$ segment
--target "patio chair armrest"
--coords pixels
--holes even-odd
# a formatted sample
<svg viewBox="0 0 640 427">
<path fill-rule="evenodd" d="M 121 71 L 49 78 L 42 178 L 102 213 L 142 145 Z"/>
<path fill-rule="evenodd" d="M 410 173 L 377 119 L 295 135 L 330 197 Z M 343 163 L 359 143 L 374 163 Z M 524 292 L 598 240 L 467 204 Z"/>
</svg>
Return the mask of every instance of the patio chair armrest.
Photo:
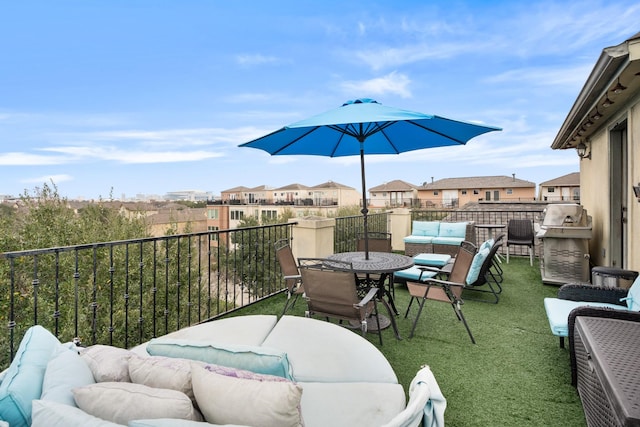
<svg viewBox="0 0 640 427">
<path fill-rule="evenodd" d="M 425 279 L 424 284 L 427 284 L 434 283 L 441 286 L 446 287 L 452 287 L 450 286 L 463 288 L 467 287 L 462 283 L 452 282 L 444 280 L 432 278 L 428 278 L 430 279 Z"/>
<path fill-rule="evenodd" d="M 378 292 L 378 288 L 374 287 L 373 287 L 371 288 L 370 288 L 367 294 L 359 303 L 354 306 L 358 307 L 363 307 L 375 298 Z"/>
<path fill-rule="evenodd" d="M 293 275 L 283 276 L 283 279 L 287 280 L 292 279 L 300 280 L 301 279 L 301 275 L 299 274 L 297 275 Z"/>
<path fill-rule="evenodd" d="M 628 290 L 620 288 L 611 288 L 601 287 L 578 283 L 570 283 L 568 284 L 562 285 L 558 291 L 558 298 L 561 299 L 576 301 L 593 302 L 599 302 L 610 303 L 620 305 L 627 305 L 624 301 L 619 300 L 627 296 Z"/>
</svg>

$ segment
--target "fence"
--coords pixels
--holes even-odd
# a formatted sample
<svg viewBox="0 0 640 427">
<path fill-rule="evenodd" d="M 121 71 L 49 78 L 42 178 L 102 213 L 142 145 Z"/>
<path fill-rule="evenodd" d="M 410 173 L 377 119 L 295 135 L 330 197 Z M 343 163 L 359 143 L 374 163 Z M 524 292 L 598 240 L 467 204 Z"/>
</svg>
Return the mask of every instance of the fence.
<svg viewBox="0 0 640 427">
<path fill-rule="evenodd" d="M 2 287 L 0 315 L 8 328 L 0 331 L 0 366 L 7 366 L 17 350 L 16 343 L 30 326 L 38 323 L 50 330 L 64 342 L 78 337 L 84 344 L 108 344 L 126 348 L 195 323 L 211 319 L 260 300 L 283 290 L 280 270 L 276 260 L 273 243 L 282 238 L 290 238 L 294 223 L 276 225 L 175 235 L 170 236 L 11 252 L 0 254 L 0 283 Z"/>
<path fill-rule="evenodd" d="M 334 234 L 334 253 L 356 251 L 357 237 L 364 233 L 364 223 L 362 214 L 356 216 L 352 216 L 336 218 L 336 224 Z M 385 212 L 380 213 L 368 214 L 367 218 L 368 227 L 368 231 L 373 232 L 387 232 L 388 228 L 388 214 Z"/>
<path fill-rule="evenodd" d="M 502 232 L 506 233 L 506 227 L 510 219 L 531 219 L 534 223 L 538 223 L 541 216 L 546 205 L 540 205 L 526 210 L 413 210 L 411 213 L 411 220 L 455 222 L 473 221 L 477 224 L 488 224 L 505 225 Z M 471 243 L 480 244 L 489 238 L 489 230 L 478 228 L 476 231 L 476 242 Z M 528 256 L 528 248 L 521 246 L 515 246 L 509 249 L 511 254 L 516 255 Z M 541 251 L 542 242 L 536 242 L 536 254 Z M 500 251 L 505 252 L 504 244 Z M 497 234 L 502 233 L 499 229 Z"/>
</svg>

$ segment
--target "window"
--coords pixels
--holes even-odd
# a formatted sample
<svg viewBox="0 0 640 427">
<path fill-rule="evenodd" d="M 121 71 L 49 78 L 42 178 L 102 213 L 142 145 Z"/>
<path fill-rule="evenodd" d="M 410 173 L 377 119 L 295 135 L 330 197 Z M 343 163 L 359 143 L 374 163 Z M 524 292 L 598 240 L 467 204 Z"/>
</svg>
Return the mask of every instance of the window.
<svg viewBox="0 0 640 427">
<path fill-rule="evenodd" d="M 512 195 L 513 193 L 513 189 L 506 189 L 506 194 L 508 195 Z"/>
<path fill-rule="evenodd" d="M 233 220 L 242 220 L 244 216 L 244 212 L 242 211 L 236 210 L 232 210 L 230 213 L 230 219 Z"/>
<path fill-rule="evenodd" d="M 262 217 L 263 221 L 265 219 L 269 220 L 273 219 L 277 219 L 277 211 L 275 210 L 263 210 L 262 213 Z"/>
<path fill-rule="evenodd" d="M 461 195 L 467 195 L 467 190 L 461 190 Z"/>
<path fill-rule="evenodd" d="M 218 241 L 219 234 L 217 233 L 213 233 L 209 235 L 210 237 L 210 241 Z M 208 231 L 218 231 L 219 229 L 219 227 L 215 226 L 208 226 Z"/>
<path fill-rule="evenodd" d="M 218 209 L 209 209 L 208 212 L 208 218 L 211 219 L 219 219 L 219 213 Z"/>
<path fill-rule="evenodd" d="M 433 195 L 436 196 L 440 195 L 439 194 L 439 192 L 437 191 L 433 191 Z"/>
<path fill-rule="evenodd" d="M 473 195 L 479 195 L 480 193 L 480 191 L 476 189 L 477 190 L 473 190 Z"/>
<path fill-rule="evenodd" d="M 494 190 L 493 194 L 494 196 L 494 201 L 499 201 L 500 199 L 500 194 L 499 190 Z"/>
<path fill-rule="evenodd" d="M 547 190 L 548 193 L 554 193 L 555 191 L 555 187 L 548 187 Z"/>
</svg>

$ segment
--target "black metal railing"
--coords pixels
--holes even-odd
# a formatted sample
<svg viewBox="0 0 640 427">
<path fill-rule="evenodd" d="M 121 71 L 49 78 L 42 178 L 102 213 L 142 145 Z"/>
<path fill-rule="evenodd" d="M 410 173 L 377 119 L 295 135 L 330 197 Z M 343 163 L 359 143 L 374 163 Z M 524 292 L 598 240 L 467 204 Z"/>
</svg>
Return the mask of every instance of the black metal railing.
<svg viewBox="0 0 640 427">
<path fill-rule="evenodd" d="M 364 219 L 362 215 L 350 216 L 336 218 L 336 224 L 334 232 L 334 253 L 347 252 L 356 250 L 357 239 L 364 231 Z M 388 228 L 388 212 L 368 214 L 367 219 L 368 227 L 368 231 L 373 232 L 387 232 Z"/>
<path fill-rule="evenodd" d="M 64 342 L 78 337 L 84 344 L 109 344 L 126 348 L 193 324 L 212 319 L 284 290 L 273 244 L 280 238 L 291 238 L 291 230 L 295 223 L 284 224 L 146 238 L 11 252 L 0 254 L 0 318 L 8 328 L 0 328 L 0 366 L 6 367 L 15 354 L 17 341 L 31 325 L 39 324 L 50 330 Z"/>
</svg>

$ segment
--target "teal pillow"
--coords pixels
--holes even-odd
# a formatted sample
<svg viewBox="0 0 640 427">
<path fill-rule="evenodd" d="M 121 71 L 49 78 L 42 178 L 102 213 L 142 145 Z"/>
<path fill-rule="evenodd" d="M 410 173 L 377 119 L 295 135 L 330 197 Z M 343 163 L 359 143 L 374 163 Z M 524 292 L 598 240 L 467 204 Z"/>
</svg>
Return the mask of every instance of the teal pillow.
<svg viewBox="0 0 640 427">
<path fill-rule="evenodd" d="M 41 397 L 43 381 L 47 365 L 50 359 L 61 344 L 55 336 L 41 326 L 37 325 L 27 330 L 11 363 L 4 379 L 0 385 L 0 419 L 8 421 L 12 427 L 26 427 L 31 425 L 32 401 Z"/>
<path fill-rule="evenodd" d="M 627 296 L 624 300 L 626 301 L 627 306 L 629 310 L 634 311 L 640 311 L 640 275 L 635 280 L 630 288 L 629 288 Z"/>
<path fill-rule="evenodd" d="M 202 361 L 208 363 L 246 370 L 258 373 L 278 376 L 293 380 L 292 369 L 288 360 L 287 354 L 278 350 L 261 347 L 242 345 L 216 344 L 208 342 L 184 340 L 180 339 L 159 338 L 150 340 L 147 345 L 147 351 L 150 355 L 183 358 Z"/>
<path fill-rule="evenodd" d="M 122 425 L 107 421 L 91 415 L 78 408 L 51 401 L 39 400 L 33 401 L 33 422 L 32 427 L 122 427 Z"/>
<path fill-rule="evenodd" d="M 41 400 L 53 401 L 75 407 L 77 406 L 75 402 L 73 394 L 71 390 L 76 387 L 80 387 L 95 383 L 94 377 L 90 368 L 83 358 L 78 354 L 77 350 L 70 348 L 68 344 L 62 344 L 48 363 L 44 377 Z"/>
<path fill-rule="evenodd" d="M 480 251 L 486 248 L 492 249 L 491 248 L 493 247 L 494 243 L 494 239 L 489 239 L 484 242 L 483 243 L 478 250 Z"/>
<path fill-rule="evenodd" d="M 423 236 L 438 236 L 439 231 L 440 227 L 440 222 L 434 221 L 413 221 L 412 227 L 413 227 L 412 231 L 412 235 Z"/>
<path fill-rule="evenodd" d="M 472 261 L 472 264 L 468 273 L 466 280 L 466 284 L 471 284 L 475 282 L 478 278 L 482 266 L 490 251 L 490 248 L 485 248 L 476 253 Z"/>
<path fill-rule="evenodd" d="M 467 222 L 452 223 L 448 223 L 444 222 L 440 226 L 438 237 L 450 237 L 465 238 L 466 234 Z"/>
</svg>

